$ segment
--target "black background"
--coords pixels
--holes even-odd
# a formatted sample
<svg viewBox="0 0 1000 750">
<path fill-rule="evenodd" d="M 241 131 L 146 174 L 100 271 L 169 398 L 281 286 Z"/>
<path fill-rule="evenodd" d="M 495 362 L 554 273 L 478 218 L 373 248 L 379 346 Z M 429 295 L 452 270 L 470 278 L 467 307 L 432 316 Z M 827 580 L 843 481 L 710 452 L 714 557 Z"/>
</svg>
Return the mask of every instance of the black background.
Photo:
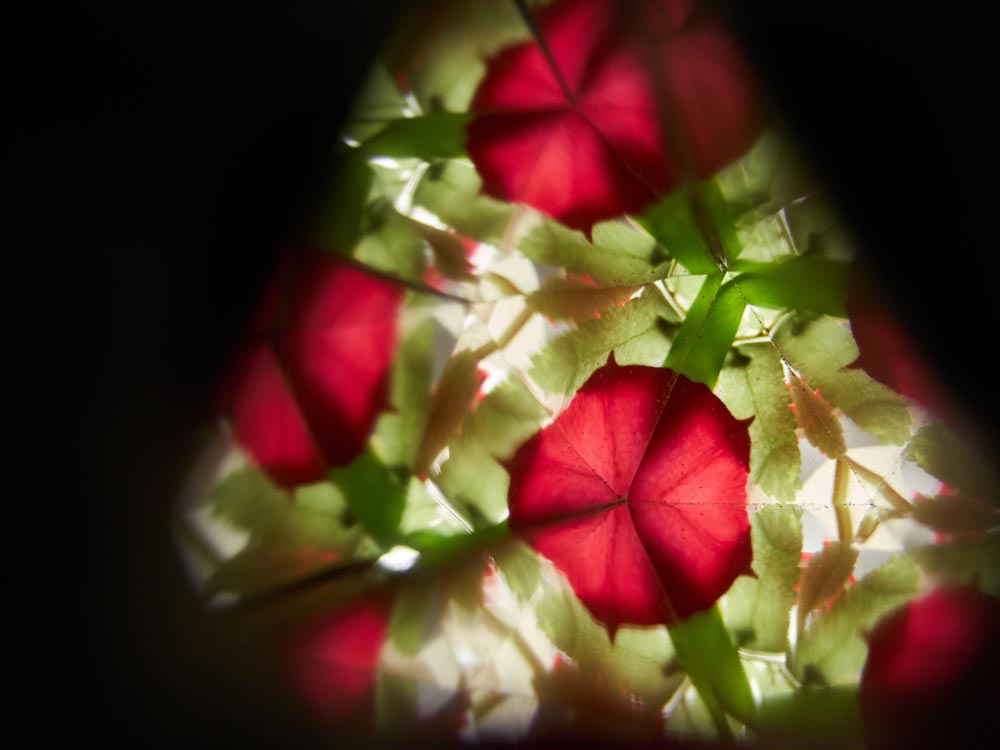
<svg viewBox="0 0 1000 750">
<path fill-rule="evenodd" d="M 396 2 L 367 0 L 361 3 L 278 3 L 261 7 L 169 3 L 37 8 L 32 17 L 11 23 L 18 59 L 10 66 L 18 102 L 11 120 L 24 128 L 9 145 L 28 170 L 16 189 L 31 205 L 13 219 L 31 239 L 31 296 L 20 310 L 38 352 L 30 366 L 10 368 L 29 382 L 30 442 L 39 464 L 35 491 L 21 498 L 35 522 L 27 527 L 42 605 L 41 674 L 49 725 L 69 738 L 179 746 L 220 739 L 224 746 L 290 746 L 311 739 L 296 733 L 266 680 L 218 623 L 204 614 L 187 587 L 167 534 L 165 515 L 193 453 L 192 436 L 204 417 L 209 393 L 280 247 L 307 204 L 348 104 L 378 48 Z M 992 446 L 997 435 L 996 378 L 987 362 L 996 349 L 994 277 L 999 69 L 992 20 L 960 2 L 934 7 L 837 1 L 734 4 L 734 17 L 779 110 L 833 189 L 865 252 L 875 259 L 931 357 L 976 418 L 974 427 Z M 943 306 L 932 301 L 939 284 L 960 290 L 961 304 Z"/>
</svg>

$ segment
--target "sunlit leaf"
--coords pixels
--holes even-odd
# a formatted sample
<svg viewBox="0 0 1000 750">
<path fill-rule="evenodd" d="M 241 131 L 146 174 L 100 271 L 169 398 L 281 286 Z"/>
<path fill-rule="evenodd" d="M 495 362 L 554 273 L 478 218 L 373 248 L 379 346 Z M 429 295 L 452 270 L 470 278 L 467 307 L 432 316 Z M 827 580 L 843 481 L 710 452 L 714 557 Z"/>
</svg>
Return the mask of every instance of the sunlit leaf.
<svg viewBox="0 0 1000 750">
<path fill-rule="evenodd" d="M 336 487 L 326 482 L 299 487 L 293 495 L 275 485 L 261 472 L 253 469 L 244 469 L 229 475 L 213 489 L 210 499 L 213 514 L 249 534 L 248 542 L 236 555 L 224 561 L 213 573 L 205 587 L 209 593 L 228 591 L 241 594 L 252 594 L 294 579 L 320 567 L 352 556 L 362 538 L 363 530 L 349 518 L 346 500 Z"/>
<path fill-rule="evenodd" d="M 468 114 L 444 113 L 432 113 L 423 116 L 394 119 L 364 141 L 359 147 L 359 151 L 367 156 L 383 156 L 399 158 L 412 157 L 426 160 L 464 156 L 465 126 L 470 118 Z"/>
<path fill-rule="evenodd" d="M 616 359 L 620 364 L 660 365 L 663 361 L 663 354 L 669 346 L 677 316 L 659 292 L 648 287 L 640 297 L 631 300 L 620 308 L 609 309 L 599 320 L 589 320 L 581 323 L 577 329 L 558 338 L 533 358 L 532 375 L 539 384 L 552 391 L 571 394 L 599 367 L 606 361 L 609 352 L 614 351 Z"/>
<path fill-rule="evenodd" d="M 430 211 L 462 235 L 484 242 L 499 243 L 513 211 L 511 206 L 480 194 L 482 183 L 472 166 L 461 160 L 449 160 L 433 163 L 420 181 L 414 195 L 414 202 Z"/>
<path fill-rule="evenodd" d="M 842 458 L 847 450 L 842 428 L 831 406 L 798 375 L 792 374 L 788 384 L 792 402 L 795 408 L 794 416 L 797 424 L 803 431 L 808 441 L 829 457 L 835 459 Z"/>
<path fill-rule="evenodd" d="M 378 542 L 387 543 L 393 539 L 403 515 L 406 499 L 405 483 L 382 463 L 371 450 L 367 450 L 350 465 L 334 469 L 330 475 L 331 481 L 342 491 L 353 514 Z"/>
<path fill-rule="evenodd" d="M 612 288 L 598 287 L 571 279 L 556 279 L 549 280 L 542 288 L 528 296 L 526 301 L 530 308 L 552 319 L 560 319 L 583 320 L 591 318 L 628 298 L 638 287 Z"/>
<path fill-rule="evenodd" d="M 846 305 L 848 294 L 848 274 L 849 266 L 846 262 L 826 259 L 821 257 L 800 256 L 770 263 L 738 262 L 732 268 L 741 272 L 736 283 L 750 304 L 768 308 L 808 311 L 842 317 L 847 317 Z"/>
<path fill-rule="evenodd" d="M 418 473 L 424 474 L 458 428 L 474 400 L 480 384 L 478 369 L 479 358 L 473 350 L 463 350 L 450 359 L 436 387 L 424 431 L 417 454 L 415 465 Z"/>
<path fill-rule="evenodd" d="M 377 62 L 372 68 L 355 102 L 343 132 L 344 136 L 360 143 L 383 127 L 387 122 L 402 117 L 407 105 L 404 98 L 391 74 L 384 64 Z"/>
<path fill-rule="evenodd" d="M 754 417 L 750 427 L 751 448 L 750 461 L 751 479 L 763 491 L 781 500 L 792 500 L 801 485 L 801 457 L 795 430 L 795 418 L 790 408 L 790 395 L 785 383 L 780 357 L 775 347 L 769 343 L 741 346 L 722 371 L 715 391 L 738 420 Z"/>
<path fill-rule="evenodd" d="M 540 263 L 561 267 L 575 273 L 588 275 L 597 282 L 612 286 L 625 286 L 649 282 L 665 277 L 669 270 L 670 258 L 654 240 L 635 229 L 617 222 L 605 222 L 595 226 L 592 244 L 582 233 L 547 220 L 528 234 L 521 242 L 519 248 L 526 256 Z"/>
<path fill-rule="evenodd" d="M 961 537 L 948 542 L 917 548 L 910 553 L 923 569 L 950 583 L 971 585 L 993 596 L 1000 597 L 1000 535 L 992 533 L 968 537 Z"/>
<path fill-rule="evenodd" d="M 819 390 L 826 401 L 840 409 L 860 427 L 882 441 L 901 444 L 909 438 L 910 416 L 906 400 L 861 371 L 848 367 L 857 359 L 858 351 L 847 324 L 830 317 L 808 318 L 800 316 L 791 319 L 780 325 L 774 335 L 775 344 L 794 369 L 815 389 Z"/>
<path fill-rule="evenodd" d="M 370 231 L 362 236 L 354 250 L 354 258 L 372 268 L 409 281 L 421 282 L 426 268 L 423 239 L 413 227 L 411 222 L 387 205 L 383 205 L 374 210 L 370 222 Z"/>
<path fill-rule="evenodd" d="M 811 556 L 802 574 L 798 599 L 799 618 L 802 623 L 810 612 L 838 594 L 847 583 L 854 568 L 859 552 L 849 544 L 835 541 L 827 543 L 821 551 Z"/>
<path fill-rule="evenodd" d="M 717 607 L 711 607 L 706 611 L 696 613 L 679 623 L 669 626 L 669 632 L 679 660 L 701 695 L 710 694 L 729 713 L 743 721 L 749 720 L 754 714 L 754 701 L 750 686 L 736 650 L 723 623 Z"/>
<path fill-rule="evenodd" d="M 959 494 L 957 495 L 941 495 L 930 498 L 922 498 L 914 504 L 912 516 L 919 522 L 938 532 L 957 534 L 988 531 L 1000 527 L 1000 510 L 970 496 Z"/>
<path fill-rule="evenodd" d="M 666 365 L 694 380 L 713 388 L 731 347 L 746 306 L 746 301 L 739 289 L 733 282 L 722 283 L 722 275 L 717 274 L 706 277 L 698 296 L 686 315 L 666 360 Z"/>
<path fill-rule="evenodd" d="M 692 274 L 719 274 L 724 261 L 738 257 L 741 250 L 730 210 L 715 181 L 699 183 L 697 195 L 704 209 L 703 215 L 698 216 L 688 194 L 682 191 L 675 192 L 638 219 L 660 244 Z M 716 248 L 710 247 L 706 232 L 711 232 L 713 242 L 717 243 Z"/>
<path fill-rule="evenodd" d="M 808 675 L 829 685 L 855 682 L 867 655 L 867 648 L 862 636 L 866 629 L 871 627 L 880 616 L 911 598 L 916 592 L 918 571 L 912 559 L 904 555 L 899 555 L 865 576 L 836 599 L 829 611 L 822 614 L 799 638 L 795 651 L 794 669 L 800 679 Z"/>
<path fill-rule="evenodd" d="M 920 428 L 907 446 L 905 456 L 934 476 L 953 487 L 961 489 L 974 496 L 987 500 L 997 497 L 996 472 L 993 464 L 988 461 L 975 446 L 942 423 L 934 422 Z"/>
<path fill-rule="evenodd" d="M 802 543 L 801 509 L 790 506 L 768 506 L 751 516 L 753 559 L 752 567 L 757 578 L 740 577 L 726 596 L 726 624 L 735 633 L 739 645 L 758 651 L 783 652 L 787 649 L 790 611 L 795 599 L 795 588 L 799 578 L 799 566 Z"/>
</svg>

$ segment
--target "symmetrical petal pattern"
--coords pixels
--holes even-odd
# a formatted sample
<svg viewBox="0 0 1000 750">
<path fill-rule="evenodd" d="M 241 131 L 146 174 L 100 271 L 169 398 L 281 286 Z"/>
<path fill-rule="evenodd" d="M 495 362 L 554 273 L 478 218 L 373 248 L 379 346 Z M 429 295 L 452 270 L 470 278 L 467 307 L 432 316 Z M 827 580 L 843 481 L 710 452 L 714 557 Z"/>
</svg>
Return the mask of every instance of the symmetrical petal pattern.
<svg viewBox="0 0 1000 750">
<path fill-rule="evenodd" d="M 741 573 L 748 572 L 751 556 L 746 499 L 749 441 L 746 424 L 735 419 L 709 390 L 667 369 L 637 366 L 620 367 L 612 360 L 591 377 L 560 416 L 521 447 L 509 464 L 511 479 L 509 495 L 511 527 L 564 572 L 580 598 L 612 634 L 619 624 L 669 623 L 711 606 Z"/>
<path fill-rule="evenodd" d="M 754 106 L 754 82 L 732 38 L 719 24 L 688 16 L 690 3 L 659 0 L 623 3 L 607 0 L 561 0 L 543 12 L 540 24 L 552 61 L 537 42 L 525 43 L 505 50 L 491 60 L 471 107 L 476 116 L 468 129 L 467 149 L 483 180 L 484 190 L 494 197 L 530 204 L 572 227 L 588 230 L 594 222 L 642 209 L 675 187 L 684 176 L 705 177 L 747 151 L 760 131 L 760 119 Z"/>
</svg>

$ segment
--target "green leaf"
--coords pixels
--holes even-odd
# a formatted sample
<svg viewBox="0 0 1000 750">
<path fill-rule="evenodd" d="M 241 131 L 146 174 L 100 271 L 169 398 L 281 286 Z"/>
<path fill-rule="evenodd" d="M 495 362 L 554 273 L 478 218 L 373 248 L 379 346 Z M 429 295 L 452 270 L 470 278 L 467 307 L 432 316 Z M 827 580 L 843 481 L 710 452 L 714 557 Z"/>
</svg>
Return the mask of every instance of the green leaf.
<svg viewBox="0 0 1000 750">
<path fill-rule="evenodd" d="M 399 733 L 401 727 L 415 727 L 419 724 L 418 686 L 416 681 L 408 676 L 380 670 L 376 676 L 374 698 L 375 729 L 378 734 L 384 737 Z"/>
<path fill-rule="evenodd" d="M 507 514 L 507 493 L 510 477 L 498 461 L 509 459 L 522 442 L 535 432 L 544 416 L 543 409 L 518 379 L 510 378 L 501 383 L 478 404 L 475 410 L 466 416 L 458 436 L 454 438 L 449 446 L 449 459 L 442 464 L 440 473 L 433 478 L 445 495 L 455 503 L 479 514 L 486 523 L 500 522 Z"/>
<path fill-rule="evenodd" d="M 850 544 L 834 541 L 826 544 L 822 550 L 811 557 L 802 573 L 798 601 L 798 610 L 799 622 L 803 623 L 810 612 L 839 594 L 849 580 L 859 553 Z"/>
<path fill-rule="evenodd" d="M 555 320 L 561 319 L 582 320 L 590 318 L 629 298 L 639 287 L 612 288 L 598 287 L 571 279 L 554 278 L 526 298 L 527 305 L 537 312 Z"/>
<path fill-rule="evenodd" d="M 402 117 L 407 105 L 387 67 L 381 63 L 376 63 L 372 68 L 368 78 L 354 104 L 343 133 L 347 137 L 359 142 L 363 141 L 384 126 L 386 122 Z"/>
<path fill-rule="evenodd" d="M 802 543 L 801 508 L 789 506 L 768 506 L 751 516 L 752 531 L 753 569 L 757 578 L 741 577 L 726 596 L 726 623 L 730 630 L 737 634 L 739 645 L 758 651 L 783 652 L 788 649 L 788 632 L 790 611 L 795 599 L 795 587 L 799 577 L 799 565 Z M 730 606 L 730 598 L 742 600 L 738 608 Z"/>
<path fill-rule="evenodd" d="M 801 161 L 787 142 L 782 140 L 772 132 L 766 132 L 747 155 L 717 173 L 715 177 L 722 195 L 735 217 L 753 211 L 756 216 L 774 213 L 808 193 L 810 186 L 799 166 Z"/>
<path fill-rule="evenodd" d="M 410 220 L 400 215 L 390 205 L 381 205 L 374 210 L 370 220 L 371 228 L 354 248 L 354 257 L 363 264 L 409 281 L 422 282 L 426 264 L 423 238 L 413 228 Z"/>
<path fill-rule="evenodd" d="M 915 549 L 911 553 L 921 567 L 935 576 L 955 584 L 971 585 L 992 596 L 1000 597 L 1000 536 L 994 533 L 964 537 L 947 542 Z"/>
<path fill-rule="evenodd" d="M 860 707 L 857 688 L 852 685 L 836 685 L 827 687 L 807 687 L 797 691 L 769 695 L 763 700 L 752 728 L 763 737 L 772 740 L 798 741 L 808 743 L 822 737 L 824 743 L 859 742 L 863 737 Z"/>
<path fill-rule="evenodd" d="M 847 318 L 846 306 L 848 290 L 849 263 L 818 257 L 800 256 L 770 263 L 735 262 L 731 269 L 741 271 L 736 283 L 750 304 L 768 308 L 809 311 Z"/>
<path fill-rule="evenodd" d="M 404 483 L 379 460 L 369 448 L 348 466 L 335 468 L 330 473 L 330 479 L 343 493 L 351 510 L 372 536 L 381 544 L 389 544 L 395 539 L 399 525 L 404 513 L 406 488 Z"/>
<path fill-rule="evenodd" d="M 413 157 L 425 160 L 465 156 L 466 126 L 472 116 L 466 113 L 447 113 L 439 112 L 416 117 L 402 117 L 391 121 L 361 144 L 359 150 L 368 157 L 383 156 L 397 158 Z"/>
<path fill-rule="evenodd" d="M 462 281 L 473 278 L 469 270 L 469 266 L 464 245 L 459 237 L 454 233 L 436 228 L 416 221 L 412 221 L 412 226 L 421 235 L 431 248 L 434 256 L 434 265 L 444 278 Z"/>
<path fill-rule="evenodd" d="M 703 226 L 710 226 L 719 241 L 721 251 L 728 260 L 736 259 L 741 252 L 731 211 L 724 198 L 717 182 L 709 180 L 697 185 L 698 196 L 704 215 L 699 223 L 689 196 L 682 190 L 675 191 L 659 204 L 637 219 L 666 250 L 692 274 L 719 274 L 721 258 L 717 258 L 708 244 L 703 232 Z"/>
<path fill-rule="evenodd" d="M 553 392 L 574 393 L 593 372 L 605 363 L 610 352 L 614 351 L 617 362 L 622 365 L 635 364 L 658 366 L 662 364 L 665 353 L 669 347 L 677 316 L 657 290 L 648 286 L 639 297 L 631 300 L 621 307 L 610 308 L 599 320 L 586 320 L 577 329 L 561 336 L 532 358 L 531 376 L 543 387 Z"/>
<path fill-rule="evenodd" d="M 752 692 L 737 651 L 731 640 L 723 622 L 717 605 L 705 611 L 696 613 L 687 619 L 672 626 L 668 630 L 680 663 L 703 698 L 707 695 L 713 696 L 728 713 L 745 722 L 752 718 L 755 708 Z"/>
<path fill-rule="evenodd" d="M 543 584 L 535 609 L 539 626 L 558 649 L 572 658 L 584 673 L 600 673 L 610 685 L 637 696 L 650 706 L 662 706 L 680 683 L 682 676 L 678 674 L 667 675 L 665 668 L 675 655 L 665 628 L 642 628 L 626 626 L 618 628 L 614 644 L 610 641 L 606 628 L 593 618 L 565 582 L 561 580 L 559 585 Z"/>
<path fill-rule="evenodd" d="M 409 580 L 406 586 L 399 586 L 389 623 L 389 639 L 401 655 L 409 657 L 415 656 L 423 645 L 428 631 L 432 623 L 432 615 L 440 601 L 437 582 L 432 580 Z"/>
<path fill-rule="evenodd" d="M 361 527 L 348 521 L 346 501 L 337 488 L 325 482 L 298 488 L 293 496 L 276 486 L 258 469 L 244 469 L 229 475 L 213 489 L 210 498 L 214 515 L 249 533 L 248 542 L 237 554 L 223 562 L 213 573 L 206 586 L 208 594 L 226 591 L 249 595 L 297 578 L 338 559 L 352 556 L 363 536 Z"/>
<path fill-rule="evenodd" d="M 721 372 L 716 392 L 737 419 L 753 418 L 749 431 L 751 443 L 750 458 L 750 479 L 763 491 L 783 501 L 792 501 L 801 485 L 801 458 L 796 431 L 795 416 L 790 408 L 790 396 L 784 380 L 784 372 L 778 352 L 771 343 L 740 346 L 730 358 L 730 364 Z"/>
<path fill-rule="evenodd" d="M 839 220 L 837 212 L 823 196 L 813 193 L 806 200 L 792 203 L 785 208 L 785 214 L 789 228 L 799 255 L 820 256 L 833 260 L 851 261 L 855 255 L 853 244 Z"/>
<path fill-rule="evenodd" d="M 714 387 L 733 342 L 746 306 L 745 299 L 736 285 L 730 281 L 723 285 L 721 275 L 715 274 L 706 278 L 697 297 L 688 312 L 678 332 L 665 364 L 690 379 Z"/>
<path fill-rule="evenodd" d="M 362 233 L 362 216 L 374 178 L 373 172 L 360 154 L 351 151 L 337 158 L 334 164 L 331 179 L 305 231 L 307 239 L 328 251 L 343 255 L 351 254 Z"/>
<path fill-rule="evenodd" d="M 594 227 L 592 244 L 581 232 L 569 229 L 553 221 L 546 221 L 522 239 L 519 248 L 528 257 L 536 262 L 556 266 L 574 273 L 589 275 L 594 281 L 611 286 L 628 286 L 642 284 L 666 277 L 669 271 L 670 259 L 651 237 L 621 222 L 603 222 Z"/>
<path fill-rule="evenodd" d="M 509 205 L 481 194 L 482 183 L 471 163 L 463 160 L 449 160 L 433 163 L 420 181 L 414 194 L 414 203 L 427 209 L 460 234 L 484 242 L 499 244 L 514 209 Z"/>
<path fill-rule="evenodd" d="M 459 0 L 441 8 L 419 9 L 406 25 L 409 39 L 417 41 L 408 48 L 414 59 L 400 61 L 409 72 L 410 88 L 425 111 L 444 110 L 462 112 L 468 109 L 475 89 L 485 72 L 485 63 L 502 47 L 528 37 L 530 33 L 514 4 L 492 0 Z"/>
<path fill-rule="evenodd" d="M 426 474 L 431 464 L 446 445 L 458 428 L 474 400 L 479 386 L 478 364 L 479 356 L 472 350 L 463 350 L 449 360 L 436 387 L 415 463 L 417 473 Z"/>
<path fill-rule="evenodd" d="M 789 385 L 792 402 L 795 408 L 794 416 L 796 422 L 802 429 L 807 439 L 819 450 L 829 457 L 835 459 L 843 458 L 847 449 L 842 427 L 831 406 L 798 375 L 792 374 Z"/>
<path fill-rule="evenodd" d="M 998 481 L 995 468 L 975 446 L 940 422 L 933 422 L 920 428 L 907 447 L 904 455 L 932 475 L 949 485 L 963 490 L 969 494 L 985 500 L 992 500 L 997 497 L 997 487 Z"/>
<path fill-rule="evenodd" d="M 909 438 L 910 415 L 907 400 L 871 378 L 861 370 L 848 368 L 858 357 L 858 350 L 846 322 L 828 317 L 809 318 L 801 316 L 793 316 L 778 327 L 773 337 L 776 346 L 792 367 L 814 388 L 819 390 L 825 400 L 842 411 L 861 428 L 883 442 L 901 444 Z"/>
<path fill-rule="evenodd" d="M 912 517 L 919 522 L 938 532 L 956 534 L 983 532 L 1000 527 L 1000 510 L 968 495 L 942 495 L 931 498 L 923 498 L 914 503 Z"/>
<path fill-rule="evenodd" d="M 500 572 L 510 588 L 521 602 L 529 602 L 540 585 L 542 577 L 541 565 L 538 557 L 529 546 L 518 540 L 512 540 L 492 551 L 493 558 Z"/>
<path fill-rule="evenodd" d="M 396 412 L 381 415 L 375 429 L 372 444 L 377 450 L 380 458 L 387 466 L 412 469 L 429 412 L 432 371 L 433 343 L 437 323 L 432 319 L 425 319 L 416 325 L 410 333 L 404 335 L 398 349 L 391 373 L 390 401 Z"/>
<path fill-rule="evenodd" d="M 910 557 L 901 554 L 868 574 L 838 597 L 829 611 L 822 614 L 805 632 L 800 634 L 792 669 L 801 680 L 807 675 L 827 684 L 855 683 L 866 658 L 867 648 L 862 636 L 882 615 L 909 600 L 916 594 L 919 574 L 916 565 Z"/>
</svg>

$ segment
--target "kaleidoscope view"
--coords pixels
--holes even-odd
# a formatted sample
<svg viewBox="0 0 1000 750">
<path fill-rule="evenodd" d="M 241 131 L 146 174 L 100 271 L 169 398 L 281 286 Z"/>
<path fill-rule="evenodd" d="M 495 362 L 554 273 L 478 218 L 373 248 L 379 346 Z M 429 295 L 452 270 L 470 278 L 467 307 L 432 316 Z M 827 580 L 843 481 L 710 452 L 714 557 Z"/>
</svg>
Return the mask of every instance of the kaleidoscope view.
<svg viewBox="0 0 1000 750">
<path fill-rule="evenodd" d="M 997 698 L 971 688 L 999 667 L 994 636 L 1000 620 L 1000 524 L 994 468 L 962 432 L 960 416 L 880 292 L 806 158 L 770 116 L 750 65 L 721 20 L 694 0 L 556 0 L 552 2 L 456 0 L 403 25 L 379 59 L 339 140 L 324 206 L 289 243 L 218 394 L 203 453 L 174 517 L 180 554 L 205 602 L 274 663 L 303 717 L 334 739 L 457 743 L 498 742 L 875 747 L 919 741 L 926 716 L 988 710 Z"/>
</svg>

